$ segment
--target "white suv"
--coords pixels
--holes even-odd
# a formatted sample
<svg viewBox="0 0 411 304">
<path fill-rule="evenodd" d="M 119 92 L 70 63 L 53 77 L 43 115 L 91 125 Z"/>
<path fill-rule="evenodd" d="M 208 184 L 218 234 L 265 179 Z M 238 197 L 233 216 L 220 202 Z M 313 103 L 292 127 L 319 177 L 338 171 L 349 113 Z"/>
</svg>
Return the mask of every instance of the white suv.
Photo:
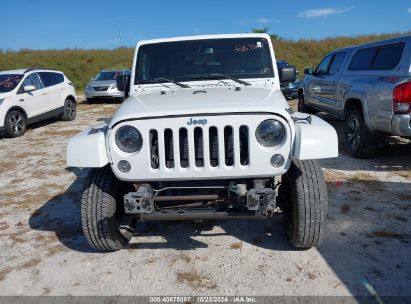
<svg viewBox="0 0 411 304">
<path fill-rule="evenodd" d="M 4 132 L 9 137 L 17 137 L 24 134 L 29 124 L 52 117 L 59 116 L 64 120 L 74 120 L 76 116 L 76 99 L 75 90 L 71 82 L 62 72 L 53 70 L 41 69 L 21 69 L 17 70 L 10 70 L 0 71 L 0 133 Z"/>
<path fill-rule="evenodd" d="M 295 80 L 295 68 L 287 66 L 277 68 L 271 40 L 267 34 L 240 34 L 187 37 L 141 41 L 137 45 L 131 76 L 125 75 L 117 77 L 117 87 L 127 98 L 108 123 L 85 130 L 70 140 L 67 151 L 67 166 L 93 168 L 86 182 L 81 203 L 81 215 L 83 231 L 90 245 L 101 250 L 118 250 L 127 244 L 133 234 L 136 222 L 156 220 L 268 218 L 276 214 L 282 214 L 288 238 L 294 246 L 306 248 L 319 245 L 324 237 L 328 199 L 325 181 L 318 163 L 314 159 L 338 156 L 337 134 L 333 127 L 318 117 L 292 111 L 280 90 L 280 81 Z"/>
</svg>

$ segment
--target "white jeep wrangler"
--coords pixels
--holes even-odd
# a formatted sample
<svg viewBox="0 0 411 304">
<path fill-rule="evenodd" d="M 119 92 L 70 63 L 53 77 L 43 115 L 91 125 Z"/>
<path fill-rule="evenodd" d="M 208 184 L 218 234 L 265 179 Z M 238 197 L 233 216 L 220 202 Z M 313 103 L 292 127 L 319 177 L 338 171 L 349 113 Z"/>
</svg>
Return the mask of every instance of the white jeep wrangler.
<svg viewBox="0 0 411 304">
<path fill-rule="evenodd" d="M 277 68 L 270 37 L 265 34 L 240 34 L 187 37 L 141 41 L 137 44 L 131 74 L 117 78 L 117 85 L 127 98 L 108 123 L 88 129 L 70 139 L 67 150 L 67 164 L 71 167 L 93 168 L 86 182 L 81 203 L 81 217 L 84 234 L 92 247 L 109 251 L 122 249 L 129 241 L 138 222 L 156 220 L 268 218 L 276 213 L 282 215 L 288 240 L 296 247 L 307 248 L 319 245 L 324 237 L 328 201 L 326 186 L 321 169 L 314 159 L 338 157 L 337 136 L 334 128 L 318 117 L 292 111 L 281 93 L 279 81 L 294 78 L 295 69 L 291 67 Z"/>
</svg>

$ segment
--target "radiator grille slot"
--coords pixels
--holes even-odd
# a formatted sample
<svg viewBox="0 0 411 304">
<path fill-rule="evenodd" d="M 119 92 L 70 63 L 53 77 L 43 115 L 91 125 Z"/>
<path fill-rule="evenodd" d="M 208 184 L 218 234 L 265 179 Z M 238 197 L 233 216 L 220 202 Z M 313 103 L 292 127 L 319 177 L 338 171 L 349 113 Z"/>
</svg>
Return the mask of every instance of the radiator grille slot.
<svg viewBox="0 0 411 304">
<path fill-rule="evenodd" d="M 203 136 L 203 132 L 202 128 L 198 127 L 197 126 L 194 130 L 194 138 L 195 158 L 195 165 L 198 167 L 203 167 L 204 165 L 204 147 Z"/>
<path fill-rule="evenodd" d="M 164 132 L 164 143 L 165 155 L 166 167 L 169 168 L 174 168 L 174 154 L 173 137 L 173 133 L 171 129 L 166 129 Z"/>
<path fill-rule="evenodd" d="M 244 126 L 241 126 L 239 130 L 240 148 L 240 164 L 244 166 L 249 164 L 249 131 L 248 127 L 243 125 Z"/>
<path fill-rule="evenodd" d="M 219 164 L 219 156 L 218 137 L 218 131 L 216 127 L 210 127 L 209 132 L 209 149 L 210 161 L 210 165 L 213 167 L 217 167 Z"/>
<path fill-rule="evenodd" d="M 151 166 L 153 169 L 158 169 L 159 167 L 159 153 L 158 138 L 158 134 L 156 130 L 150 130 L 149 133 L 150 154 L 150 158 Z"/>
<path fill-rule="evenodd" d="M 188 143 L 188 136 L 187 129 L 185 128 L 181 128 L 179 131 L 179 140 L 180 160 L 180 166 L 183 168 L 187 168 L 189 165 L 189 153 L 188 148 L 189 150 Z"/>
<path fill-rule="evenodd" d="M 234 164 L 233 145 L 233 128 L 230 126 L 226 126 L 224 129 L 224 139 L 225 159 L 225 164 L 228 166 L 233 166 Z"/>
</svg>

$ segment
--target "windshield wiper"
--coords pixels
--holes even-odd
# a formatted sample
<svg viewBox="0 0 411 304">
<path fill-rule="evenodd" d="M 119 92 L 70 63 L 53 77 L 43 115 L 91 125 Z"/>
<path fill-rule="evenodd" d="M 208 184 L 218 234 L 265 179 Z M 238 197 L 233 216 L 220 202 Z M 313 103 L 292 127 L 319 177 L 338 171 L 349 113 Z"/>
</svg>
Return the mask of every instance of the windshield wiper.
<svg viewBox="0 0 411 304">
<path fill-rule="evenodd" d="M 245 85 L 251 85 L 250 83 L 239 79 L 225 74 L 220 74 L 214 73 L 216 74 L 197 75 L 191 75 L 190 77 L 193 79 L 217 79 L 222 78 L 229 79 L 238 83 Z"/>
<path fill-rule="evenodd" d="M 188 88 L 190 87 L 186 84 L 181 83 L 173 80 L 172 79 L 164 78 L 153 78 L 153 79 L 145 81 L 142 82 L 149 83 L 162 83 L 166 82 L 168 83 L 172 83 L 183 88 Z"/>
</svg>

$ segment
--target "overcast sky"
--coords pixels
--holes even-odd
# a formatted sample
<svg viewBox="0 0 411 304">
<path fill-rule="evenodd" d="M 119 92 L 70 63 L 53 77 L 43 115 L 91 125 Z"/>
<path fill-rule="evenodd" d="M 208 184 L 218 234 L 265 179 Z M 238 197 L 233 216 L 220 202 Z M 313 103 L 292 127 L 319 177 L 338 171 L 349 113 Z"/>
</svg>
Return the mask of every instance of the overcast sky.
<svg viewBox="0 0 411 304">
<path fill-rule="evenodd" d="M 18 1 L 2 1 L 1 6 L 2 25 L 0 29 L 0 49 L 13 49 L 30 48 L 34 49 L 65 48 L 114 48 L 120 46 L 134 46 L 138 40 L 145 39 L 187 35 L 250 32 L 252 28 L 269 28 L 269 32 L 288 39 L 313 38 L 318 39 L 340 35 L 352 35 L 378 33 L 403 32 L 411 30 L 411 1 L 397 0 L 384 1 L 362 0 L 336 1 L 332 0 L 322 1 L 280 1 L 206 0 L 200 1 L 188 0 L 174 1 L 90 0 L 72 0 L 68 1 L 44 0 L 22 0 Z"/>
</svg>

